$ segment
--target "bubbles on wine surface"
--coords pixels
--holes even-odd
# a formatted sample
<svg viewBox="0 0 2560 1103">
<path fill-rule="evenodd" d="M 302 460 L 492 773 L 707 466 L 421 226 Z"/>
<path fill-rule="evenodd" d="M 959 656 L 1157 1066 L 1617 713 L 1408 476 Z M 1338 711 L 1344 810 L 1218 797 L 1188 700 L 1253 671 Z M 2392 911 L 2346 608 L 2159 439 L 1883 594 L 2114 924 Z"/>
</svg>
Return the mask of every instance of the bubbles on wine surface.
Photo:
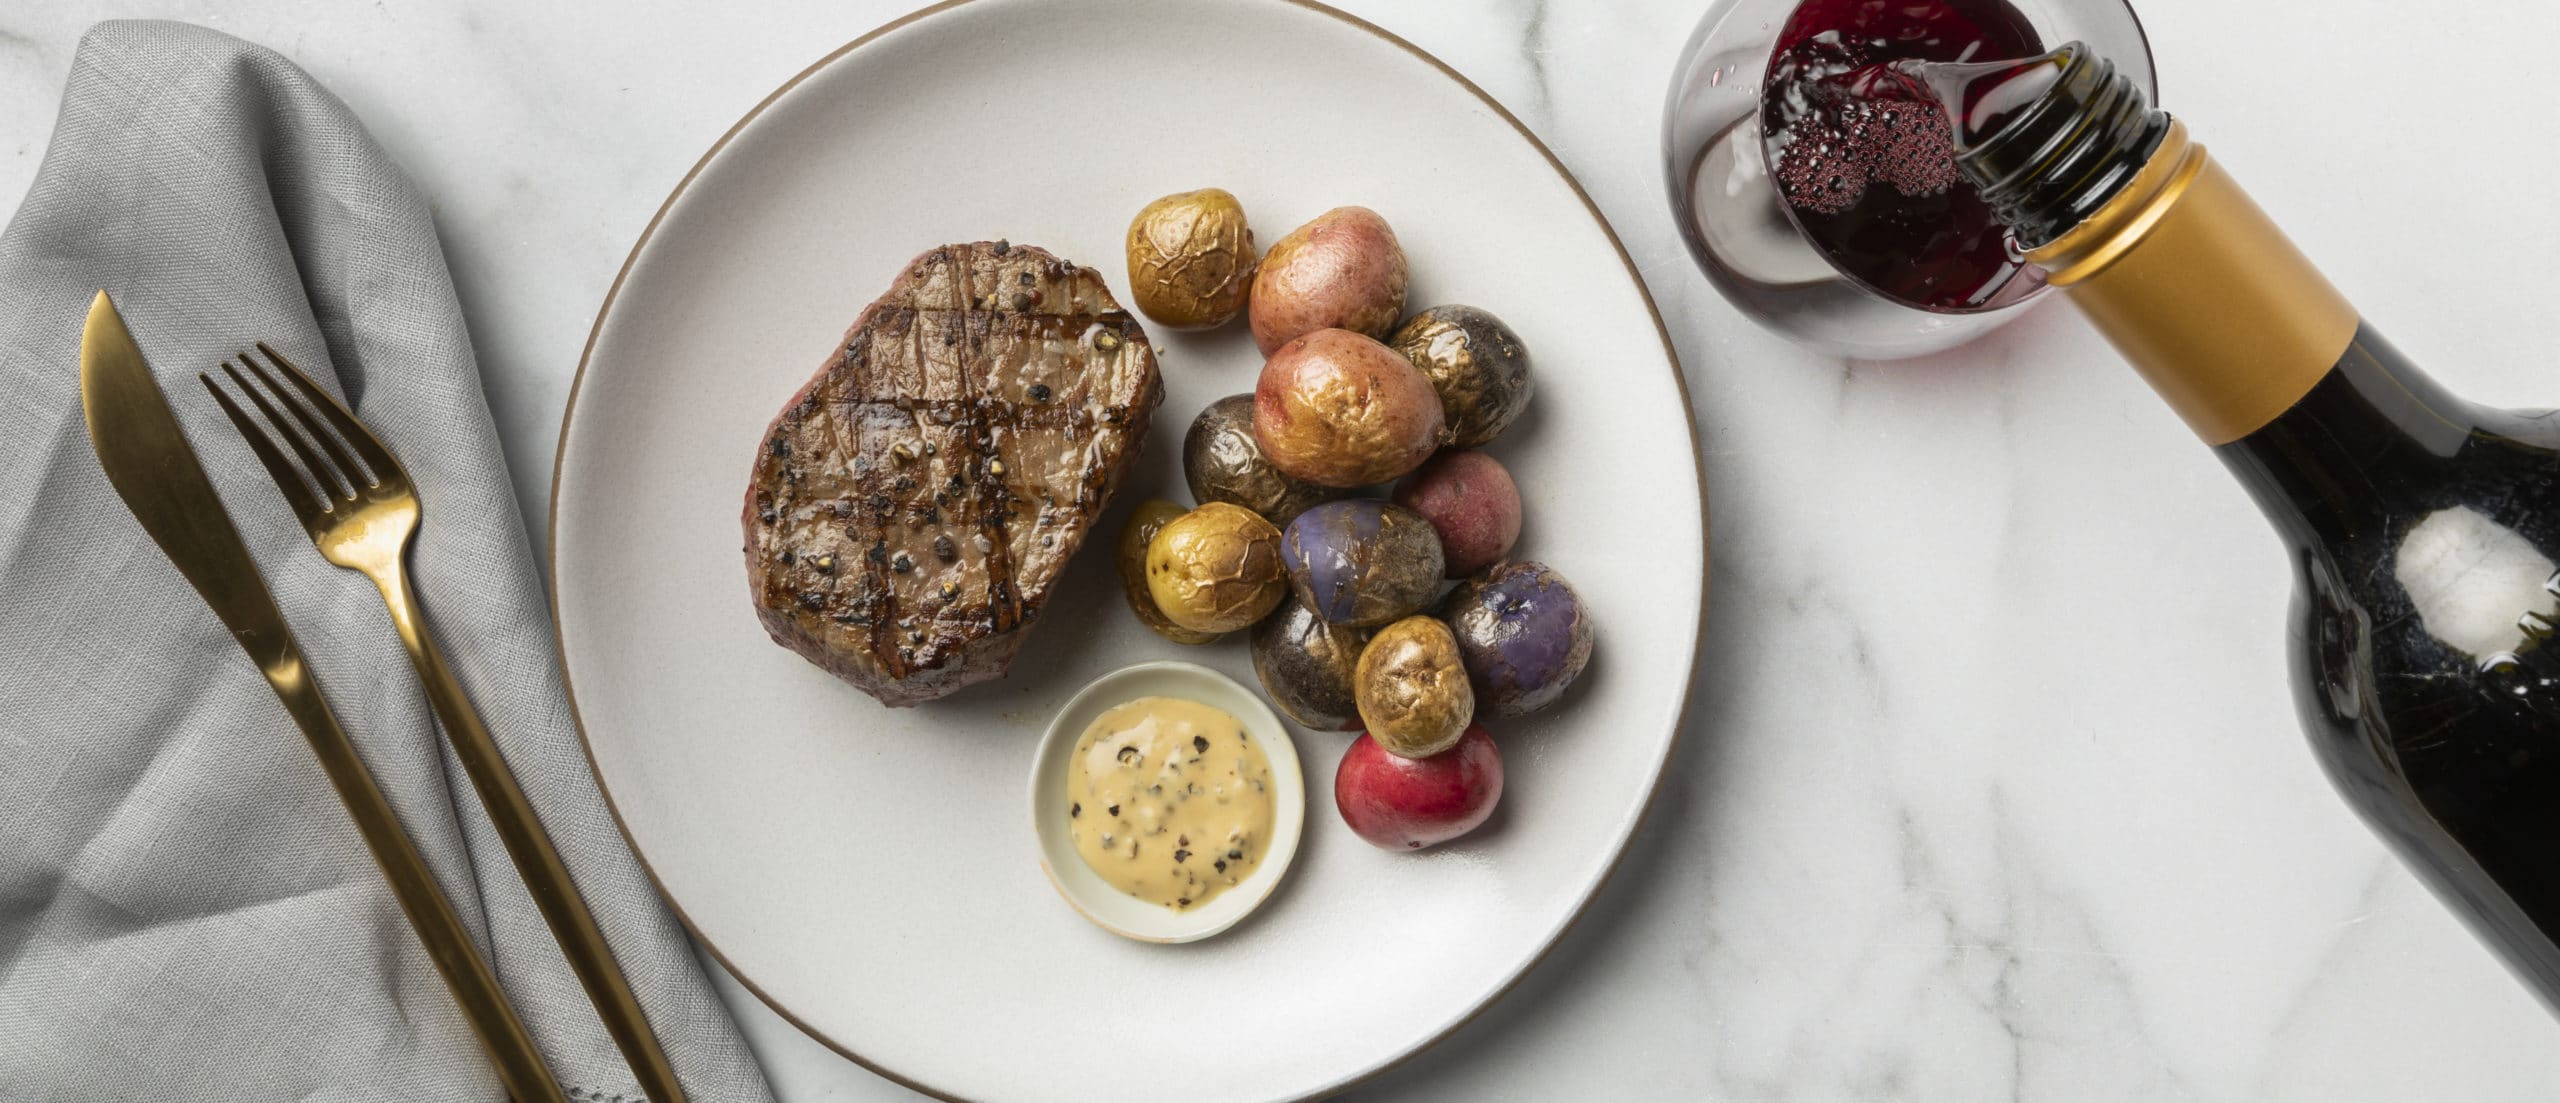
<svg viewBox="0 0 2560 1103">
<path fill-rule="evenodd" d="M 1855 97 L 1836 110 L 1808 120 L 1793 133 L 1776 160 L 1775 175 L 1786 198 L 1797 207 L 1835 216 L 1852 208 L 1870 187 L 1887 187 L 1905 197 L 1939 196 L 1962 181 L 1956 166 L 1952 133 L 1943 118 L 1926 102 L 1870 94 Z"/>
<path fill-rule="evenodd" d="M 1915 60 L 1953 62 L 2029 57 L 2043 51 L 2033 26 L 2006 0 L 1803 0 L 1779 32 L 1762 90 L 1762 129 L 1766 163 L 1800 232 L 1836 269 L 1869 288 L 1915 307 L 1943 311 L 1986 309 L 2014 302 L 2038 286 L 1992 213 L 1955 167 L 1955 138 L 1931 88 L 1894 63 Z"/>
</svg>

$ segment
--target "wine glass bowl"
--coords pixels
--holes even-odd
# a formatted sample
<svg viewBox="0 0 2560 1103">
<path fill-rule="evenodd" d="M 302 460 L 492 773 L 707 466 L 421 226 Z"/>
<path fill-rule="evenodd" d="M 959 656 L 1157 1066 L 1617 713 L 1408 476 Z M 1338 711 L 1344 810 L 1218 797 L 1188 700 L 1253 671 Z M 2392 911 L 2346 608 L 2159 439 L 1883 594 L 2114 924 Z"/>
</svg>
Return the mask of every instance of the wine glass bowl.
<svg viewBox="0 0 2560 1103">
<path fill-rule="evenodd" d="M 2045 294 L 2041 273 L 2028 266 L 1962 182 L 1896 180 L 1916 200 L 1853 210 L 1813 191 L 1862 171 L 1823 164 L 1839 135 L 1791 132 L 1786 100 L 1765 112 L 1763 93 L 1774 67 L 1798 65 L 1805 36 L 1789 22 L 1827 0 L 1718 0 L 1703 17 L 1676 65 L 1663 121 L 1664 172 L 1673 213 L 1696 263 L 1724 295 L 1752 320 L 1805 346 L 1844 356 L 1883 360 L 1924 355 L 1965 343 L 2012 320 Z M 2156 81 L 2146 37 L 2132 9 L 2122 0 L 1929 0 L 1980 17 L 1989 51 L 2027 55 L 2076 39 L 2111 58 L 2156 102 Z M 1910 253 L 1929 249 L 1928 269 L 1894 252 L 1907 239 Z M 1895 199 L 1880 182 L 1850 190 Z M 1775 143 L 1768 136 L 1771 119 L 1782 119 Z M 1937 287 L 1940 271 L 1955 283 Z"/>
</svg>

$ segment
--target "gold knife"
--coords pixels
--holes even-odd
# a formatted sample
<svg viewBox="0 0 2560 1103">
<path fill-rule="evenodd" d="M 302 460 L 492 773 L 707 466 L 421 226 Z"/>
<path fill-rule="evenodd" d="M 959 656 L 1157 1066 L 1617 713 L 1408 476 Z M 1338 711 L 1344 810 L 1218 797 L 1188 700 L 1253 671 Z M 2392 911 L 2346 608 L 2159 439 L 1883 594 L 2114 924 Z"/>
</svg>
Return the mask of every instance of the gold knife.
<svg viewBox="0 0 2560 1103">
<path fill-rule="evenodd" d="M 148 534 L 206 601 L 262 672 L 305 736 L 381 871 L 511 1095 L 523 1103 L 565 1100 L 560 1087 L 442 890 L 326 702 L 279 609 L 124 322 L 103 289 L 94 299 L 85 324 L 81 353 L 81 395 L 89 434 L 107 478 Z"/>
</svg>

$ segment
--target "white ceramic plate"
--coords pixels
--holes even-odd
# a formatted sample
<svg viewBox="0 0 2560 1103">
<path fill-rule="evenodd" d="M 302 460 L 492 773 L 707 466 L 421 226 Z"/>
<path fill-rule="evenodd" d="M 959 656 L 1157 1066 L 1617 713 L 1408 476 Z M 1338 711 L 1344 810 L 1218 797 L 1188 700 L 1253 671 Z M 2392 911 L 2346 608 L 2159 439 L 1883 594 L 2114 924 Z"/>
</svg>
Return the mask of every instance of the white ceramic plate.
<svg viewBox="0 0 2560 1103">
<path fill-rule="evenodd" d="M 551 522 L 556 615 L 579 723 L 617 818 L 684 921 L 752 989 L 815 1036 L 887 1076 L 965 1099 L 1261 1100 L 1317 1095 L 1377 1071 L 1452 1030 L 1517 980 L 1579 913 L 1626 845 L 1671 750 L 1693 663 L 1705 579 L 1704 506 L 1685 394 L 1650 302 L 1610 231 L 1560 166 L 1493 101 L 1412 47 L 1334 11 L 1278 0 L 974 0 L 922 12 L 833 54 L 758 106 L 686 178 L 641 241 L 600 315 L 562 433 Z M 1412 261 L 1411 306 L 1460 300 L 1494 310 L 1533 350 L 1540 387 L 1532 412 L 1492 448 L 1518 476 L 1529 519 L 1521 550 L 1575 580 L 1599 628 L 1595 661 L 1579 687 L 1548 715 L 1494 727 L 1508 765 L 1504 806 L 1476 835 L 1417 855 L 1372 850 L 1339 823 L 1329 793 L 1344 734 L 1297 733 L 1311 792 L 1291 876 L 1259 911 L 1219 938 L 1179 947 L 1132 943 L 1086 923 L 1045 884 L 1021 781 L 1043 726 L 1082 684 L 1145 658 L 1188 658 L 1253 683 L 1243 643 L 1184 649 L 1148 634 L 1123 609 L 1107 546 L 1133 500 L 1183 496 L 1178 446 L 1191 415 L 1216 396 L 1250 389 L 1259 361 L 1241 325 L 1200 337 L 1152 329 L 1169 389 L 1141 467 L 1069 573 L 1010 677 L 917 709 L 889 710 L 768 641 L 751 612 L 739 553 L 738 502 L 762 428 L 911 256 L 937 243 L 1005 237 L 1097 267 L 1127 302 L 1120 241 L 1129 216 L 1156 195 L 1215 184 L 1238 194 L 1265 244 L 1332 205 L 1365 204 L 1393 223 Z M 1216 1079 L 1165 1081 L 1126 1071 L 1206 1048 Z"/>
</svg>

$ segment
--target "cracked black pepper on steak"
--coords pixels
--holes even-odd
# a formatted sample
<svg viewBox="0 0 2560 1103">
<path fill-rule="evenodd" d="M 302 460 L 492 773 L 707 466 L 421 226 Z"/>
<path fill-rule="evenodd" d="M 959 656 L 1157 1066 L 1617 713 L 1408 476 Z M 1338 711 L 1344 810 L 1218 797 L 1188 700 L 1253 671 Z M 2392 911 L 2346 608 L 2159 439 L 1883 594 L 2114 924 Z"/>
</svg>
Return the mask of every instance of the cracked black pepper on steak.
<svg viewBox="0 0 2560 1103">
<path fill-rule="evenodd" d="M 1135 461 L 1163 392 L 1151 344 L 1094 272 L 1032 247 L 984 242 L 939 246 L 910 262 L 887 293 L 867 307 L 808 384 L 784 407 L 759 443 L 742 516 L 748 583 L 760 620 L 774 640 L 893 707 L 916 704 L 1004 674 L 1071 557 Z"/>
</svg>

